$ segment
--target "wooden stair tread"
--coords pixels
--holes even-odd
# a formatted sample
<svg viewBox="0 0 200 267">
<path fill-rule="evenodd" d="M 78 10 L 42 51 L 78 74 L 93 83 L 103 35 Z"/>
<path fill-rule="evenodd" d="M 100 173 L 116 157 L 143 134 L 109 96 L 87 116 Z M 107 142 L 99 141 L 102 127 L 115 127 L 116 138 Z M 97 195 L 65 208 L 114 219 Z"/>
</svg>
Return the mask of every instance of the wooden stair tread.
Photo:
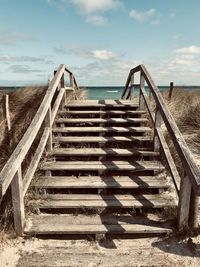
<svg viewBox="0 0 200 267">
<path fill-rule="evenodd" d="M 40 234 L 102 234 L 106 233 L 115 234 L 121 234 L 125 233 L 130 234 L 132 233 L 137 234 L 153 234 L 171 233 L 173 229 L 172 223 L 168 222 L 162 221 L 156 216 L 151 217 L 124 215 L 102 215 L 88 216 L 80 215 L 76 216 L 72 215 L 45 215 L 41 214 L 39 215 L 34 215 L 28 218 L 24 232 L 29 235 Z"/>
<path fill-rule="evenodd" d="M 91 143 L 98 142 L 96 143 L 118 142 L 136 142 L 140 141 L 143 142 L 149 142 L 153 140 L 149 137 L 141 136 L 127 136 L 129 137 L 121 136 L 113 136 L 109 137 L 97 136 L 84 136 L 84 139 L 83 137 L 71 136 L 65 136 L 67 137 L 61 136 L 63 137 L 53 137 L 53 142 L 68 143 Z"/>
<path fill-rule="evenodd" d="M 116 133 L 123 132 L 150 132 L 152 129 L 149 127 L 144 127 L 140 126 L 136 127 L 91 127 L 82 127 L 78 126 L 80 127 L 55 127 L 51 130 L 55 133 L 57 132 L 61 133 L 78 132 L 118 132 Z"/>
<path fill-rule="evenodd" d="M 144 118 L 125 118 L 127 119 L 119 118 L 110 118 L 106 119 L 100 118 L 58 118 L 54 121 L 57 123 L 91 123 L 135 123 L 148 122 L 148 119 Z"/>
<path fill-rule="evenodd" d="M 103 177 L 99 176 L 83 176 L 79 177 L 71 176 L 42 176 L 35 182 L 34 187 L 39 188 L 125 188 L 123 189 L 132 188 L 130 189 L 139 188 L 154 188 L 165 189 L 169 187 L 164 177 L 150 176 L 107 176 Z"/>
<path fill-rule="evenodd" d="M 176 205 L 172 198 L 167 195 L 160 195 L 156 194 L 152 195 L 127 195 L 129 194 L 123 195 L 115 195 L 81 194 L 47 194 L 46 198 L 42 200 L 36 201 L 38 200 L 29 202 L 36 207 L 43 209 L 64 209 L 87 208 L 158 208 L 171 207 L 175 207 Z"/>
<path fill-rule="evenodd" d="M 66 108 L 81 107 L 94 107 L 99 108 L 114 107 L 119 108 L 132 107 L 136 108 L 140 105 L 138 105 L 138 101 L 134 103 L 133 101 L 127 100 L 87 100 L 81 101 L 77 100 L 79 101 L 75 101 L 72 103 L 67 104 Z"/>
<path fill-rule="evenodd" d="M 144 110 L 108 110 L 104 111 L 100 110 L 62 110 L 57 113 L 59 115 L 92 115 L 125 115 L 133 115 L 144 114 L 147 112 Z"/>
<path fill-rule="evenodd" d="M 104 162 L 98 161 L 50 161 L 42 164 L 41 169 L 46 170 L 95 170 L 93 171 L 100 170 L 129 170 L 133 171 L 152 170 L 156 170 L 161 171 L 165 168 L 164 167 L 160 162 L 152 161 L 129 161 L 131 162 L 125 161 L 102 161 Z"/>
<path fill-rule="evenodd" d="M 80 149 L 72 148 L 55 148 L 50 154 L 50 155 L 55 156 L 77 156 L 81 155 L 86 156 L 104 156 L 108 155 L 117 156 L 129 156 L 133 155 L 142 156 L 158 156 L 161 154 L 158 152 L 150 151 L 150 150 L 130 149 L 125 149 L 105 148 L 78 148 Z"/>
</svg>

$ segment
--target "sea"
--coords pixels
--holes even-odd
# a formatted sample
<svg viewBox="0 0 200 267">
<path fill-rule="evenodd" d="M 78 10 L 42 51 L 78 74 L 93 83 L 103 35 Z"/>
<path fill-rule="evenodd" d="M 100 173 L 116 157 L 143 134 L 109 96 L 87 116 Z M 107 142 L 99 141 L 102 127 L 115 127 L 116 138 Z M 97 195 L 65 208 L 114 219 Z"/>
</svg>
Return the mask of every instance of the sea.
<svg viewBox="0 0 200 267">
<path fill-rule="evenodd" d="M 96 87 L 86 86 L 84 87 L 80 86 L 80 88 L 82 88 L 86 90 L 87 92 L 87 98 L 90 99 L 103 99 L 101 100 L 108 99 L 120 99 L 121 97 L 122 92 L 124 88 L 123 86 L 118 87 L 116 86 L 105 86 L 101 87 L 101 86 Z M 178 89 L 177 88 L 185 90 L 200 90 L 200 86 L 175 86 L 174 89 Z M 0 87 L 0 90 L 6 90 L 10 91 L 11 90 L 15 90 L 23 87 Z M 169 86 L 158 86 L 158 88 L 161 92 L 164 91 L 169 90 Z M 134 95 L 136 96 L 139 94 L 139 90 L 137 87 L 134 91 Z M 150 88 L 146 87 L 146 91 L 148 94 L 149 89 Z"/>
<path fill-rule="evenodd" d="M 121 97 L 122 92 L 124 88 L 125 87 L 110 87 L 106 86 L 108 87 L 84 87 L 84 88 L 87 92 L 88 99 L 120 99 Z M 178 87 L 174 87 L 174 89 L 180 88 L 186 90 L 200 90 L 200 86 L 176 86 Z M 164 91 L 169 90 L 169 86 L 158 86 L 158 88 L 161 92 Z M 134 91 L 134 95 L 137 96 L 139 93 L 139 89 L 136 88 Z M 146 91 L 148 94 L 149 89 L 150 88 L 146 87 Z"/>
</svg>

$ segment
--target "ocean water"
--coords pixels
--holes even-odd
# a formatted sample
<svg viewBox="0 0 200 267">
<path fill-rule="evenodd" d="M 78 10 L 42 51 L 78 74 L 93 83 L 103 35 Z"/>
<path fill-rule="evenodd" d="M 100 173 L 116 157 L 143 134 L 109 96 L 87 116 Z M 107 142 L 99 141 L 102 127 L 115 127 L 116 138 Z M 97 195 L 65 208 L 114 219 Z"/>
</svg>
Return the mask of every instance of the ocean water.
<svg viewBox="0 0 200 267">
<path fill-rule="evenodd" d="M 120 99 L 121 97 L 122 92 L 124 88 L 125 87 L 84 87 L 85 90 L 86 88 L 88 99 Z M 181 86 L 182 89 L 187 90 L 200 90 L 200 86 Z M 158 86 L 158 88 L 161 92 L 164 91 L 169 90 L 169 86 Z M 139 94 L 139 89 L 135 89 L 134 94 L 137 95 Z M 146 89 L 147 95 L 149 91 L 149 89 L 147 86 Z M 178 89 L 178 86 L 177 87 Z M 176 87 L 175 88 L 176 90 Z"/>
<path fill-rule="evenodd" d="M 105 87 L 106 86 L 102 87 L 98 86 L 99 87 L 90 87 L 92 86 L 83 87 L 79 86 L 87 91 L 87 95 L 88 99 L 103 99 L 101 100 L 108 99 L 120 99 L 121 97 L 122 92 L 124 88 L 124 87 L 111 86 Z M 200 90 L 200 86 L 175 86 L 174 89 L 179 88 L 180 90 L 180 88 L 184 90 Z M 16 87 L 12 86 L 14 87 L 0 87 L 0 90 L 6 90 L 10 91 L 15 90 L 23 87 Z M 169 90 L 169 86 L 158 86 L 158 88 L 160 91 L 164 91 Z M 139 93 L 139 88 L 135 89 L 134 94 L 137 96 Z M 146 89 L 147 95 L 149 91 L 149 89 L 147 86 Z"/>
</svg>

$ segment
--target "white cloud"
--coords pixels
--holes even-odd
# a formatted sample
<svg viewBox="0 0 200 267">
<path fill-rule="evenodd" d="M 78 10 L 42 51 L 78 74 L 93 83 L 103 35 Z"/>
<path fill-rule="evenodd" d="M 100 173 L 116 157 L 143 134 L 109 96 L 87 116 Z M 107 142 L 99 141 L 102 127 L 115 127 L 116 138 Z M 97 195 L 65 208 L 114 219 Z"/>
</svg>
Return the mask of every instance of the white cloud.
<svg viewBox="0 0 200 267">
<path fill-rule="evenodd" d="M 92 51 L 93 54 L 96 59 L 105 60 L 113 59 L 115 56 L 115 54 L 113 52 L 105 50 L 96 50 Z"/>
<path fill-rule="evenodd" d="M 95 25 L 100 26 L 106 25 L 107 20 L 106 19 L 102 14 L 106 12 L 117 8 L 123 4 L 118 0 L 45 0 L 50 4 L 54 4 L 52 3 L 58 4 L 61 8 L 65 7 L 69 4 L 73 5 L 73 6 L 79 11 L 77 12 L 86 17 L 86 21 Z"/>
<path fill-rule="evenodd" d="M 175 54 L 175 57 L 170 61 L 169 66 L 171 69 L 176 68 L 177 65 L 184 67 L 199 66 L 200 58 L 200 47 L 193 45 L 194 46 L 186 47 L 179 48 L 172 52 L 176 53 Z"/>
<path fill-rule="evenodd" d="M 14 73 L 21 73 L 25 74 L 34 73 L 39 73 L 42 71 L 38 69 L 34 69 L 27 65 L 13 65 L 9 67 L 8 70 L 9 71 L 10 71 Z"/>
<path fill-rule="evenodd" d="M 192 45 L 194 46 L 180 48 L 174 51 L 177 53 L 180 54 L 200 54 L 200 46 L 198 46 Z"/>
<path fill-rule="evenodd" d="M 44 59 L 40 57 L 26 56 L 21 56 L 5 55 L 0 55 L 0 62 L 41 62 L 45 61 Z"/>
<path fill-rule="evenodd" d="M 87 15 L 93 14 L 97 14 L 102 12 L 106 12 L 107 11 L 115 8 L 119 6 L 120 4 L 119 0 L 71 0 L 70 2 L 77 7 L 80 12 Z"/>
<path fill-rule="evenodd" d="M 97 15 L 91 15 L 93 16 L 88 16 L 87 18 L 87 22 L 91 23 L 98 26 L 105 26 L 107 23 L 107 21 L 105 17 Z"/>
<path fill-rule="evenodd" d="M 158 21 L 158 17 L 157 14 L 156 9 L 153 8 L 146 11 L 144 11 L 134 10 L 134 9 L 130 11 L 129 16 L 131 18 L 137 21 L 138 22 L 143 23 L 143 22 L 151 20 L 153 22 Z"/>
<path fill-rule="evenodd" d="M 118 55 L 111 51 L 109 51 L 105 49 L 96 49 L 89 47 L 84 47 L 75 45 L 71 46 L 66 45 L 66 46 L 55 48 L 54 47 L 54 52 L 61 54 L 67 54 L 74 55 L 80 58 L 91 59 L 96 59 L 105 61 L 108 60 L 113 59 L 117 59 L 118 57 Z"/>
<path fill-rule="evenodd" d="M 9 32 L 11 33 L 5 32 L 0 32 L 0 44 L 3 45 L 16 45 L 16 43 L 25 41 L 29 41 L 34 40 L 31 37 L 25 34 L 18 32 Z"/>
</svg>

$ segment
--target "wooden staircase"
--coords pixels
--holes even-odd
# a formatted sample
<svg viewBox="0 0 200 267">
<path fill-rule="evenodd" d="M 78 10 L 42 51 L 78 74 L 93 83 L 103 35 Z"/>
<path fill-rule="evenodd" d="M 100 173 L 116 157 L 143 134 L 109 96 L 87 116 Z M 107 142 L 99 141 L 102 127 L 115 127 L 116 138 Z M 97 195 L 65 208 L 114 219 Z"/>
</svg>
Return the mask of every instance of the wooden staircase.
<svg viewBox="0 0 200 267">
<path fill-rule="evenodd" d="M 38 214 L 32 214 L 29 218 L 25 228 L 25 233 L 30 235 L 59 234 L 130 234 L 143 233 L 158 234 L 172 232 L 173 224 L 156 215 L 156 210 L 171 209 L 176 207 L 175 201 L 166 192 L 169 186 L 166 180 L 165 169 L 160 160 L 160 153 L 153 150 L 152 141 L 152 130 L 148 125 L 148 121 L 145 110 L 140 110 L 137 102 L 129 101 L 110 100 L 102 101 L 86 100 L 84 101 L 75 101 L 58 112 L 52 129 L 54 147 L 40 167 L 41 175 L 33 185 L 40 194 L 38 199 L 29 201 L 30 210 L 36 210 Z"/>
<path fill-rule="evenodd" d="M 31 123 L 0 173 L 0 200 L 7 194 L 10 187 L 13 208 L 14 228 L 18 236 L 29 235 L 75 235 L 92 234 L 97 236 L 107 234 L 112 235 L 149 234 L 162 234 L 171 233 L 174 229 L 181 231 L 198 228 L 198 197 L 200 193 L 200 171 L 162 96 L 144 65 L 140 65 L 130 70 L 127 81 L 120 100 L 89 100 L 81 101 L 77 100 L 81 91 L 72 72 L 62 63 L 55 72 L 44 97 Z M 172 142 L 182 168 L 182 174 L 178 170 L 166 140 L 166 132 Z M 167 181 L 171 181 L 175 194 L 171 195 L 171 189 Z M 134 83 L 136 74 L 141 79 L 139 84 Z M 137 86 L 139 95 L 134 96 L 134 91 Z M 146 85 L 151 96 L 151 102 L 147 94 Z M 65 74 L 70 83 L 66 85 Z"/>
</svg>

